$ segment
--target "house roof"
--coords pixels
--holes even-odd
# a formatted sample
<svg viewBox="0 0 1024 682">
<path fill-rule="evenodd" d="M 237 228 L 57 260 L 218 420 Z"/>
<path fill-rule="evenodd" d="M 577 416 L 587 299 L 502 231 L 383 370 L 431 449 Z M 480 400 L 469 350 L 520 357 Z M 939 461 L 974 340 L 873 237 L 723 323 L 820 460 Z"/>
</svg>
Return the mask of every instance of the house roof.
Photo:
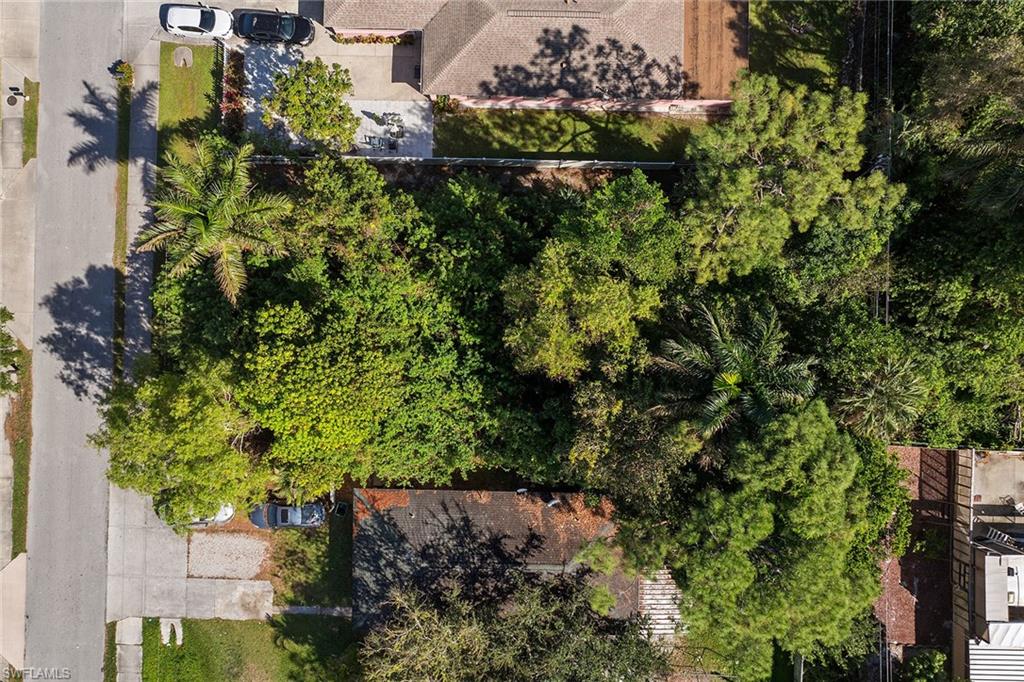
<svg viewBox="0 0 1024 682">
<path fill-rule="evenodd" d="M 674 99 L 702 97 L 716 99 L 725 97 L 738 67 L 746 63 L 746 5 L 715 0 L 458 0 L 326 0 L 325 23 L 341 30 L 422 30 L 422 91 L 427 94 L 542 97 L 607 97 L 613 99 Z M 684 33 L 690 43 L 684 61 Z M 707 78 L 711 87 L 701 87 L 701 78 Z"/>
<path fill-rule="evenodd" d="M 456 582 L 466 597 L 493 597 L 513 584 L 514 573 L 557 574 L 575 569 L 574 557 L 587 542 L 615 534 L 611 504 L 605 500 L 595 507 L 586 505 L 582 494 L 541 494 L 492 491 L 360 489 L 354 490 L 353 567 L 354 619 L 360 628 L 372 623 L 393 588 L 410 584 L 434 591 L 448 582 Z M 596 576 L 592 579 L 608 587 L 618 598 L 612 616 L 627 616 L 636 610 L 638 603 L 637 580 L 618 573 L 610 577 Z"/>
</svg>

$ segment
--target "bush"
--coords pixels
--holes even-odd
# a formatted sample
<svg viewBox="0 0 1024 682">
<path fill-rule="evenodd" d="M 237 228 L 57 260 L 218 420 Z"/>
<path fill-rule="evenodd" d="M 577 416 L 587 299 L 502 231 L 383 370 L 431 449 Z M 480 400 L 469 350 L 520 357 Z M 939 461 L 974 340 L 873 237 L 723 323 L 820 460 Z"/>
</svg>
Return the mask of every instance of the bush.
<svg viewBox="0 0 1024 682">
<path fill-rule="evenodd" d="M 388 36 L 376 34 L 342 35 L 335 33 L 331 33 L 331 37 L 336 43 L 343 44 L 375 44 L 398 45 L 412 45 L 416 42 L 414 33 L 404 33 L 400 35 L 390 35 Z"/>
<path fill-rule="evenodd" d="M 244 100 L 246 89 L 248 84 L 244 68 L 244 54 L 237 50 L 231 50 L 228 54 L 223 81 L 221 108 L 223 131 L 226 137 L 237 143 L 240 142 L 244 127 L 245 104 Z"/>
<path fill-rule="evenodd" d="M 114 78 L 120 88 L 130 88 L 134 83 L 134 69 L 131 64 L 120 59 L 114 66 L 113 71 Z"/>
</svg>

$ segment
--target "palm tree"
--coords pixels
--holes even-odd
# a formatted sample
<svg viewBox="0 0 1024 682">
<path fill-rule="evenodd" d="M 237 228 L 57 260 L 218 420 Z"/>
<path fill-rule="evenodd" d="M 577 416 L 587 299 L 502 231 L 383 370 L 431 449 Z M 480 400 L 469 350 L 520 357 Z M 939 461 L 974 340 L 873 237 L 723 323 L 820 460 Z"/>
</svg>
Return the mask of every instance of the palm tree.
<svg viewBox="0 0 1024 682">
<path fill-rule="evenodd" d="M 837 410 L 844 422 L 859 434 L 886 442 L 903 435 L 915 424 L 928 397 L 929 391 L 924 378 L 910 358 L 895 359 L 889 357 L 878 367 L 863 373 L 858 383 L 848 394 L 837 401 Z"/>
<path fill-rule="evenodd" d="M 281 254 L 283 249 L 268 228 L 291 210 L 291 201 L 283 195 L 260 193 L 251 185 L 249 171 L 254 147 L 250 143 L 236 148 L 213 136 L 199 139 L 194 148 L 194 158 L 188 159 L 174 152 L 167 153 L 166 165 L 160 172 L 161 185 L 154 206 L 157 223 L 140 234 L 136 245 L 140 251 L 166 250 L 170 275 L 178 278 L 208 259 L 213 259 L 215 277 L 225 297 L 234 305 L 246 282 L 244 253 Z"/>
<path fill-rule="evenodd" d="M 693 419 L 697 434 L 707 441 L 722 436 L 728 429 L 744 420 L 755 427 L 766 424 L 782 409 L 800 404 L 813 394 L 816 385 L 812 371 L 813 359 L 790 359 L 782 348 L 785 336 L 774 309 L 750 315 L 750 326 L 743 332 L 734 334 L 732 321 L 702 304 L 698 309 L 696 323 L 690 334 L 662 341 L 660 353 L 652 361 L 667 377 L 670 388 L 663 393 L 661 404 L 655 409 L 664 414 Z"/>
</svg>

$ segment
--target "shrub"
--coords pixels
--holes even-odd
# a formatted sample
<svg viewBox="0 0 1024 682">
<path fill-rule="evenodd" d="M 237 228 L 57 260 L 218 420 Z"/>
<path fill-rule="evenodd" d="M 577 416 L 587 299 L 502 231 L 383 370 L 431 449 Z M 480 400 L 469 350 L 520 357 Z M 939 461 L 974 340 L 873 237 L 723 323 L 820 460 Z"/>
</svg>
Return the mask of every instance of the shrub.
<svg viewBox="0 0 1024 682">
<path fill-rule="evenodd" d="M 246 89 L 248 84 L 244 68 L 244 55 L 241 51 L 231 50 L 228 54 L 223 81 L 221 108 L 223 131 L 226 137 L 237 143 L 241 138 L 244 126 L 245 104 L 244 100 Z"/>
<path fill-rule="evenodd" d="M 134 69 L 131 64 L 120 59 L 114 66 L 113 71 L 114 78 L 120 88 L 130 88 L 134 83 Z"/>
<path fill-rule="evenodd" d="M 415 35 L 411 33 L 405 33 L 398 35 L 362 34 L 358 35 L 342 35 L 332 32 L 331 37 L 336 43 L 343 44 L 375 44 L 398 45 L 410 45 L 415 44 Z"/>
</svg>

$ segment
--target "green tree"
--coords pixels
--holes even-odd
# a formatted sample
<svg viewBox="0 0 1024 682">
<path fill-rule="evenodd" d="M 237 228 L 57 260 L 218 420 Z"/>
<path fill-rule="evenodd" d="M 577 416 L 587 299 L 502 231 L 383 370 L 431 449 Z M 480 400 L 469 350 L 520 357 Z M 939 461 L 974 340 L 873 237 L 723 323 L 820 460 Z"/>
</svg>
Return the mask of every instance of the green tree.
<svg viewBox="0 0 1024 682">
<path fill-rule="evenodd" d="M 785 334 L 775 311 L 771 309 L 750 313 L 744 331 L 735 332 L 736 323 L 721 312 L 700 304 L 690 326 L 674 339 L 665 339 L 653 364 L 665 374 L 670 386 L 663 396 L 663 411 L 694 419 L 699 437 L 709 440 L 736 425 L 765 426 L 781 411 L 800 404 L 814 393 L 815 379 L 812 370 L 814 359 L 796 359 L 788 357 L 784 349 Z"/>
<path fill-rule="evenodd" d="M 950 679 L 946 669 L 946 656 L 944 652 L 936 650 L 931 650 L 913 655 L 903 663 L 899 676 L 900 682 L 946 682 Z"/>
<path fill-rule="evenodd" d="M 274 77 L 274 93 L 262 101 L 265 124 L 270 126 L 277 117 L 283 119 L 293 134 L 345 152 L 351 147 L 360 122 L 345 99 L 353 90 L 352 81 L 348 70 L 337 64 L 327 65 L 317 56 L 313 61 L 301 61 L 286 72 L 280 73 Z"/>
<path fill-rule="evenodd" d="M 871 235 L 867 248 L 875 248 L 885 241 L 873 224 L 877 218 L 888 224 L 887 212 L 895 209 L 903 189 L 886 183 L 874 173 L 851 179 L 848 175 L 859 170 L 865 153 L 858 137 L 864 126 L 864 96 L 841 89 L 832 94 L 808 91 L 804 86 L 785 91 L 773 76 L 747 75 L 734 88 L 732 114 L 726 122 L 702 129 L 692 137 L 693 176 L 685 186 L 687 199 L 682 216 L 693 251 L 689 263 L 698 282 L 724 281 L 733 275 L 745 275 L 760 267 L 787 266 L 786 245 L 795 234 L 829 232 L 820 239 L 830 244 L 843 244 L 846 236 Z"/>
<path fill-rule="evenodd" d="M 907 434 L 915 424 L 929 395 L 929 388 L 924 377 L 910 358 L 895 359 L 890 357 L 874 370 L 862 374 L 857 385 L 851 386 L 848 393 L 838 401 L 837 408 L 845 423 L 861 435 L 888 443 Z"/>
<path fill-rule="evenodd" d="M 542 371 L 555 380 L 574 380 L 593 364 L 612 376 L 633 365 L 643 365 L 646 349 L 637 324 L 654 319 L 661 302 L 660 291 L 674 277 L 682 247 L 680 225 L 670 213 L 662 190 L 638 172 L 611 182 L 588 197 L 580 210 L 568 213 L 530 267 L 509 276 L 503 286 L 506 306 L 513 320 L 504 337 L 523 371 Z"/>
<path fill-rule="evenodd" d="M 153 497 L 155 511 L 169 524 L 181 530 L 197 517 L 211 517 L 227 502 L 243 510 L 264 497 L 270 472 L 261 461 L 258 440 L 252 436 L 256 426 L 239 408 L 234 399 L 231 373 L 226 363 L 198 361 L 185 373 L 159 372 L 153 363 L 142 363 L 137 369 L 137 382 L 116 385 L 102 410 L 103 426 L 90 440 L 98 447 L 108 449 L 110 453 L 108 476 L 115 484 Z"/>
<path fill-rule="evenodd" d="M 688 626 L 687 641 L 716 653 L 721 671 L 735 680 L 762 680 L 770 674 L 774 645 L 809 657 L 842 644 L 853 634 L 858 619 L 867 612 L 879 592 L 878 561 L 888 543 L 899 506 L 906 504 L 906 495 L 886 494 L 885 485 L 900 490 L 899 478 L 866 474 L 863 456 L 851 438 L 838 430 L 821 401 L 813 401 L 796 412 L 782 415 L 763 427 L 758 435 L 733 446 L 718 475 L 680 479 L 670 498 L 654 509 L 621 518 L 620 542 L 630 557 L 646 566 L 670 565 L 683 593 L 681 608 Z"/>
<path fill-rule="evenodd" d="M 659 679 L 668 669 L 665 653 L 645 636 L 642 624 L 636 620 L 615 620 L 601 616 L 590 607 L 591 591 L 569 581 L 555 581 L 520 586 L 506 604 L 473 605 L 460 598 L 457 592 L 450 594 L 442 608 L 431 606 L 412 592 L 397 592 L 392 599 L 393 617 L 368 633 L 359 656 L 367 682 L 380 682 L 416 679 L 467 682 L 491 680 L 573 682 L 600 679 L 641 681 Z"/>
<path fill-rule="evenodd" d="M 0 307 L 0 397 L 13 393 L 17 390 L 20 353 L 16 339 L 7 329 L 7 324 L 15 317 L 6 307 Z"/>
<path fill-rule="evenodd" d="M 225 297 L 234 305 L 247 282 L 244 253 L 276 254 L 282 252 L 272 226 L 290 212 L 291 202 L 285 196 L 260 192 L 253 187 L 249 176 L 253 147 L 249 143 L 237 149 L 217 136 L 204 136 L 195 145 L 193 158 L 186 158 L 173 151 L 168 152 L 165 165 L 161 170 L 157 196 L 153 204 L 158 221 L 139 235 L 136 246 L 141 251 L 166 250 L 168 273 L 173 277 L 181 275 L 212 259 L 214 275 Z"/>
</svg>

